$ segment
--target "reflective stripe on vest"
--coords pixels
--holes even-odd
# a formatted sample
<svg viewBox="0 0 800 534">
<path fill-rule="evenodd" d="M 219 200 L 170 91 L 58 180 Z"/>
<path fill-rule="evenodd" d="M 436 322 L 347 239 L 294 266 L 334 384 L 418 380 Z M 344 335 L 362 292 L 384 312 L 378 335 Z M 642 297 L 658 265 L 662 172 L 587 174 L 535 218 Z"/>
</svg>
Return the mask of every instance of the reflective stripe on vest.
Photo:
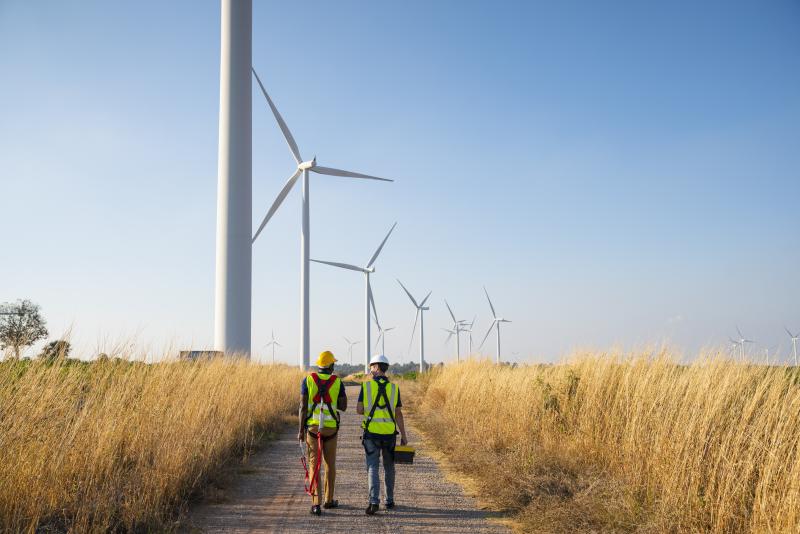
<svg viewBox="0 0 800 534">
<path fill-rule="evenodd" d="M 382 396 L 379 403 L 376 408 L 367 431 L 374 434 L 380 434 L 391 435 L 395 433 L 395 425 L 387 409 L 381 406 L 383 400 Z M 366 422 L 373 405 L 377 402 L 379 387 L 375 380 L 370 380 L 362 384 L 363 397 L 364 403 L 364 418 L 362 421 L 362 428 L 365 428 Z M 391 408 L 392 414 L 396 414 L 396 409 L 398 393 L 398 386 L 388 381 L 386 383 L 386 392 Z"/>
<path fill-rule="evenodd" d="M 308 395 L 307 414 L 311 415 L 307 422 L 308 426 L 319 425 L 320 411 L 322 410 L 324 414 L 324 428 L 335 428 L 336 424 L 333 413 L 331 414 L 323 400 L 314 408 L 313 413 L 310 412 L 314 404 L 313 400 L 319 389 L 310 374 L 306 379 Z M 341 385 L 341 381 L 338 376 L 329 389 L 329 393 L 331 400 L 331 406 L 335 411 L 337 408 L 338 398 Z M 330 375 L 321 373 L 317 375 L 324 383 L 330 376 Z"/>
</svg>

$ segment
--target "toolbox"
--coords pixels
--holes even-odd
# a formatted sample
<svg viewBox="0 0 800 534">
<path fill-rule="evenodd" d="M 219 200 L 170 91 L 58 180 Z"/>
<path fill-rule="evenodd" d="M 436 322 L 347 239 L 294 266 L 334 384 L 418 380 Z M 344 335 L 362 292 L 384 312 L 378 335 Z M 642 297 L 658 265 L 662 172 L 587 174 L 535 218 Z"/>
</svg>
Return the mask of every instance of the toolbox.
<svg viewBox="0 0 800 534">
<path fill-rule="evenodd" d="M 410 446 L 397 445 L 399 446 L 395 446 L 394 453 L 394 459 L 395 463 L 404 464 L 413 464 L 414 454 L 415 456 L 415 449 Z"/>
</svg>

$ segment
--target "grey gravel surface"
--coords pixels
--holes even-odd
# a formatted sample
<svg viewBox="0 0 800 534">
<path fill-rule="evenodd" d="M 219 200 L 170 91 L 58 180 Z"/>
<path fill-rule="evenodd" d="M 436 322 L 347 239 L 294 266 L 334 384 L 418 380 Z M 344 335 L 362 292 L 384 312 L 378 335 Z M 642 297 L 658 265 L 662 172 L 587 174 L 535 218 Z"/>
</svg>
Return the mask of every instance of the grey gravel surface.
<svg viewBox="0 0 800 534">
<path fill-rule="evenodd" d="M 490 517 L 492 513 L 479 509 L 473 499 L 465 495 L 460 485 L 447 480 L 411 426 L 407 428 L 410 443 L 417 451 L 413 465 L 396 465 L 395 510 L 381 509 L 375 516 L 368 516 L 364 513 L 368 500 L 367 479 L 363 448 L 360 441 L 360 417 L 354 412 L 359 388 L 351 385 L 347 390 L 350 409 L 344 413 L 338 441 L 336 495 L 340 505 L 338 509 L 324 510 L 322 517 L 309 514 L 311 499 L 304 493 L 303 478 L 295 429 L 287 429 L 264 450 L 250 458 L 248 463 L 224 490 L 224 495 L 215 502 L 202 502 L 190 509 L 182 532 L 273 533 L 344 532 L 425 533 L 510 533 L 505 526 Z"/>
</svg>

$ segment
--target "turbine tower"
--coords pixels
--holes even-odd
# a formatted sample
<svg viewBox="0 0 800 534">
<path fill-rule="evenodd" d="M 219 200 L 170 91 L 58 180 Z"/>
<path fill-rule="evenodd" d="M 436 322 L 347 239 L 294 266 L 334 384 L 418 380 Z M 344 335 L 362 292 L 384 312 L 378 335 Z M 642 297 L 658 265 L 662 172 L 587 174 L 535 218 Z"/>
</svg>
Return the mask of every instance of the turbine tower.
<svg viewBox="0 0 800 534">
<path fill-rule="evenodd" d="M 754 343 L 754 341 L 745 338 L 741 332 L 738 326 L 736 326 L 736 330 L 739 336 L 739 340 L 733 342 L 738 345 L 740 349 L 740 357 L 742 362 L 744 362 L 746 356 L 745 351 L 745 343 Z"/>
<path fill-rule="evenodd" d="M 406 287 L 398 280 L 398 282 L 409 298 L 416 309 L 414 323 L 409 344 L 409 350 L 413 341 L 414 333 L 416 329 L 417 322 L 419 319 L 420 329 L 419 360 L 419 372 L 424 373 L 424 319 L 423 312 L 429 310 L 429 307 L 425 307 L 425 303 L 433 292 L 429 292 L 419 304 L 417 302 Z"/>
<path fill-rule="evenodd" d="M 288 127 L 264 87 L 256 71 L 252 69 L 253 74 L 282 132 L 297 166 L 296 170 L 287 181 L 270 208 L 252 238 L 252 243 L 256 240 L 264 228 L 291 190 L 301 174 L 303 175 L 302 188 L 301 258 L 301 297 L 300 302 L 302 333 L 300 346 L 303 369 L 308 369 L 310 362 L 310 279 L 309 275 L 310 247 L 310 227 L 309 200 L 310 188 L 309 171 L 326 175 L 393 182 L 391 180 L 334 168 L 318 166 L 316 162 L 316 157 L 309 161 L 303 161 L 298 147 Z"/>
<path fill-rule="evenodd" d="M 369 370 L 369 362 L 371 358 L 371 345 L 370 338 L 371 331 L 370 308 L 372 304 L 372 294 L 370 282 L 370 274 L 375 272 L 374 265 L 381 251 L 397 224 L 397 222 L 395 222 L 368 262 L 365 267 L 361 267 L 349 264 L 312 259 L 311 261 L 336 267 L 361 272 L 365 274 L 365 284 L 366 288 L 365 303 L 365 375 Z"/>
<path fill-rule="evenodd" d="M 480 346 L 481 348 L 491 332 L 492 328 L 496 328 L 497 340 L 497 352 L 496 363 L 501 363 L 501 355 L 500 332 L 500 323 L 508 322 L 512 321 L 497 316 L 496 312 L 490 299 L 488 292 L 484 285 L 484 291 L 492 313 L 493 320 Z"/>
<path fill-rule="evenodd" d="M 797 352 L 797 348 L 798 334 L 794 334 L 785 326 L 785 330 L 790 337 L 792 342 L 794 365 L 797 366 L 798 364 Z"/>
<path fill-rule="evenodd" d="M 250 74 L 252 50 L 252 0 L 221 0 L 220 103 L 219 115 L 215 298 L 214 349 L 228 353 L 240 353 L 249 357 L 251 346 L 251 288 L 252 250 L 251 243 L 252 207 L 252 148 L 251 83 Z"/>
</svg>

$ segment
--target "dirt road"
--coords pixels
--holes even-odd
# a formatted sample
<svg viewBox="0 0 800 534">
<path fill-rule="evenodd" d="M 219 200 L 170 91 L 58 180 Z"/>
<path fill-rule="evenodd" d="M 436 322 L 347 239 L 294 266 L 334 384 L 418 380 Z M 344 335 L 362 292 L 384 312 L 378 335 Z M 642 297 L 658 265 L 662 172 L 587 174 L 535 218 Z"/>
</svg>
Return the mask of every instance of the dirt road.
<svg viewBox="0 0 800 534">
<path fill-rule="evenodd" d="M 364 514 L 367 503 L 367 479 L 363 449 L 360 440 L 360 418 L 355 412 L 358 387 L 347 387 L 350 410 L 343 414 L 338 442 L 336 495 L 340 508 L 323 511 L 320 517 L 309 514 L 310 498 L 304 494 L 303 478 L 295 429 L 287 429 L 263 451 L 251 458 L 248 464 L 226 489 L 222 502 L 201 503 L 190 510 L 184 532 L 210 532 L 306 533 L 316 531 L 334 533 L 388 532 L 413 533 L 509 533 L 508 529 L 495 520 L 488 519 L 491 513 L 479 510 L 474 500 L 464 494 L 460 486 L 447 480 L 432 458 L 426 454 L 425 448 L 412 428 L 408 428 L 410 442 L 417 450 L 414 465 L 396 465 L 395 510 L 387 511 L 382 508 L 374 517 Z"/>
</svg>

